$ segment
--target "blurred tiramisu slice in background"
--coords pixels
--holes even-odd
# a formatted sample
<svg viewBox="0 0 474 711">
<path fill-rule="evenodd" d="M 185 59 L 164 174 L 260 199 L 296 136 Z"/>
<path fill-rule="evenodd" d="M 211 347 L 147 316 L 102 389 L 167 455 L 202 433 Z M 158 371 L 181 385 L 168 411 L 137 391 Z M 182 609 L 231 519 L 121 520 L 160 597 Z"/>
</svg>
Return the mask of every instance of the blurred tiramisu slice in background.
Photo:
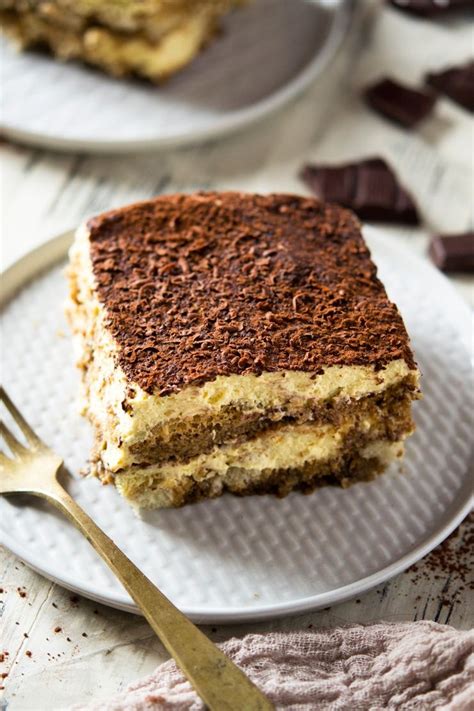
<svg viewBox="0 0 474 711">
<path fill-rule="evenodd" d="M 220 18 L 244 0 L 0 0 L 0 18 L 2 30 L 22 48 L 46 48 L 61 60 L 78 59 L 98 67 L 114 76 L 138 75 L 156 82 L 174 73 L 190 62 L 204 45 L 212 38 L 218 27 Z"/>
</svg>

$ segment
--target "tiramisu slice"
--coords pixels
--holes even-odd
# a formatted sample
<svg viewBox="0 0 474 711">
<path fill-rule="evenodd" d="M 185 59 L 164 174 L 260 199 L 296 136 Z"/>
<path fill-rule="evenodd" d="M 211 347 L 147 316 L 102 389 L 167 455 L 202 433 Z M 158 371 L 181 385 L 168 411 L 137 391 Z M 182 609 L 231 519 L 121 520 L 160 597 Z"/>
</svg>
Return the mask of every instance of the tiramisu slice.
<svg viewBox="0 0 474 711">
<path fill-rule="evenodd" d="M 105 481 L 113 481 L 127 500 L 141 507 L 177 506 L 228 491 L 238 494 L 265 493 L 284 495 L 295 488 L 307 492 L 326 483 L 348 484 L 373 477 L 403 451 L 403 440 L 412 432 L 411 401 L 418 396 L 418 374 L 402 318 L 380 283 L 354 214 L 337 206 L 290 195 L 254 195 L 230 192 L 164 196 L 103 214 L 79 229 L 71 253 L 69 314 L 79 349 L 85 387 L 85 410 L 97 433 L 93 471 Z"/>
<path fill-rule="evenodd" d="M 157 82 L 180 69 L 190 61 L 215 33 L 219 19 L 243 0 L 137 0 L 30 0 L 0 0 L 0 26 L 21 48 L 46 47 L 61 60 L 79 59 L 96 66 L 115 76 L 138 75 Z"/>
</svg>

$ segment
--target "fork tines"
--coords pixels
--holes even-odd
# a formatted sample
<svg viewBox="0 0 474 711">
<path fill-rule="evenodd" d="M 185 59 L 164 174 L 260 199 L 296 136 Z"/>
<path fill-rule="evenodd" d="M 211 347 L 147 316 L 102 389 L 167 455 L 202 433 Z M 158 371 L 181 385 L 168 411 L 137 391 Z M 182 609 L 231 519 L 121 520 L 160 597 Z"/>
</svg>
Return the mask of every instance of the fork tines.
<svg viewBox="0 0 474 711">
<path fill-rule="evenodd" d="M 1 401 L 20 429 L 30 445 L 35 448 L 40 446 L 42 443 L 39 437 L 38 437 L 9 397 L 3 386 L 0 386 L 0 403 Z M 13 453 L 20 453 L 25 451 L 25 447 L 14 437 L 2 421 L 0 425 L 0 434 L 3 438 Z"/>
</svg>

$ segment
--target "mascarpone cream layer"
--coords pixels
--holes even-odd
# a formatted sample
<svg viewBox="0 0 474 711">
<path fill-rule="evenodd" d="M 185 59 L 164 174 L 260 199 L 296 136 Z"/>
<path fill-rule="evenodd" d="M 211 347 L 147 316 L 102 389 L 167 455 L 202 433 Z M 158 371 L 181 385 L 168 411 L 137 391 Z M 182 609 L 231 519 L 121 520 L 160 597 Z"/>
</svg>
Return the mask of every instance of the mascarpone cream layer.
<svg viewBox="0 0 474 711">
<path fill-rule="evenodd" d="M 183 478 L 191 478 L 196 481 L 218 478 L 224 482 L 238 476 L 239 480 L 258 481 L 263 472 L 287 469 L 290 463 L 293 470 L 307 465 L 328 462 L 339 455 L 345 444 L 345 436 L 351 428 L 352 422 L 343 427 L 300 425 L 289 425 L 261 435 L 254 440 L 238 444 L 225 445 L 206 455 L 199 455 L 185 464 L 175 463 L 137 467 L 115 476 L 115 483 L 120 493 L 126 498 L 136 502 L 140 506 L 169 506 L 167 492 L 172 492 Z M 385 465 L 403 454 L 403 441 L 389 442 L 385 440 L 376 440 L 360 450 L 360 455 L 365 458 L 375 458 Z M 372 423 L 368 420 L 365 424 L 366 430 L 370 429 Z"/>
<path fill-rule="evenodd" d="M 91 61 L 109 67 L 112 73 L 116 66 L 139 73 L 152 78 L 165 76 L 176 71 L 188 63 L 197 53 L 207 37 L 211 24 L 210 19 L 204 14 L 189 18 L 178 28 L 174 29 L 160 39 L 159 43 L 154 45 L 145 37 L 124 37 L 102 28 L 95 28 L 86 31 L 84 39 L 87 58 Z"/>
<path fill-rule="evenodd" d="M 191 476 L 196 479 L 202 479 L 216 474 L 223 475 L 231 468 L 260 471 L 287 468 L 291 462 L 291 468 L 298 468 L 309 462 L 328 460 L 338 452 L 342 445 L 345 433 L 349 429 L 350 424 L 341 428 L 330 425 L 318 426 L 304 425 L 287 425 L 272 431 L 266 432 L 254 439 L 239 443 L 216 447 L 212 452 L 195 457 L 186 463 L 168 463 L 143 467 L 142 473 L 159 474 L 166 478 L 178 478 Z"/>
</svg>

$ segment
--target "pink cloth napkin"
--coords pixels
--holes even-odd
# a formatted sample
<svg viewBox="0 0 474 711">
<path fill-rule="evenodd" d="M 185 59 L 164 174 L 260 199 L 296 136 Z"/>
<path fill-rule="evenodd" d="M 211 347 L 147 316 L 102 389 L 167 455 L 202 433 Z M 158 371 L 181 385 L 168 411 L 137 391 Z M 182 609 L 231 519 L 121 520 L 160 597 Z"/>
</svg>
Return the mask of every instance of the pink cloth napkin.
<svg viewBox="0 0 474 711">
<path fill-rule="evenodd" d="M 383 709 L 462 711 L 474 708 L 474 631 L 457 631 L 451 627 L 425 621 L 410 623 L 379 623 L 365 626 L 357 625 L 335 629 L 313 630 L 286 633 L 250 634 L 241 639 L 233 638 L 222 644 L 222 648 L 247 674 L 279 709 L 289 709 L 293 711 L 326 710 L 377 711 Z M 90 711 L 145 711 L 162 709 L 166 711 L 200 711 L 205 708 L 172 660 L 159 666 L 152 675 L 131 685 L 121 695 L 93 706 L 80 708 Z"/>
</svg>

